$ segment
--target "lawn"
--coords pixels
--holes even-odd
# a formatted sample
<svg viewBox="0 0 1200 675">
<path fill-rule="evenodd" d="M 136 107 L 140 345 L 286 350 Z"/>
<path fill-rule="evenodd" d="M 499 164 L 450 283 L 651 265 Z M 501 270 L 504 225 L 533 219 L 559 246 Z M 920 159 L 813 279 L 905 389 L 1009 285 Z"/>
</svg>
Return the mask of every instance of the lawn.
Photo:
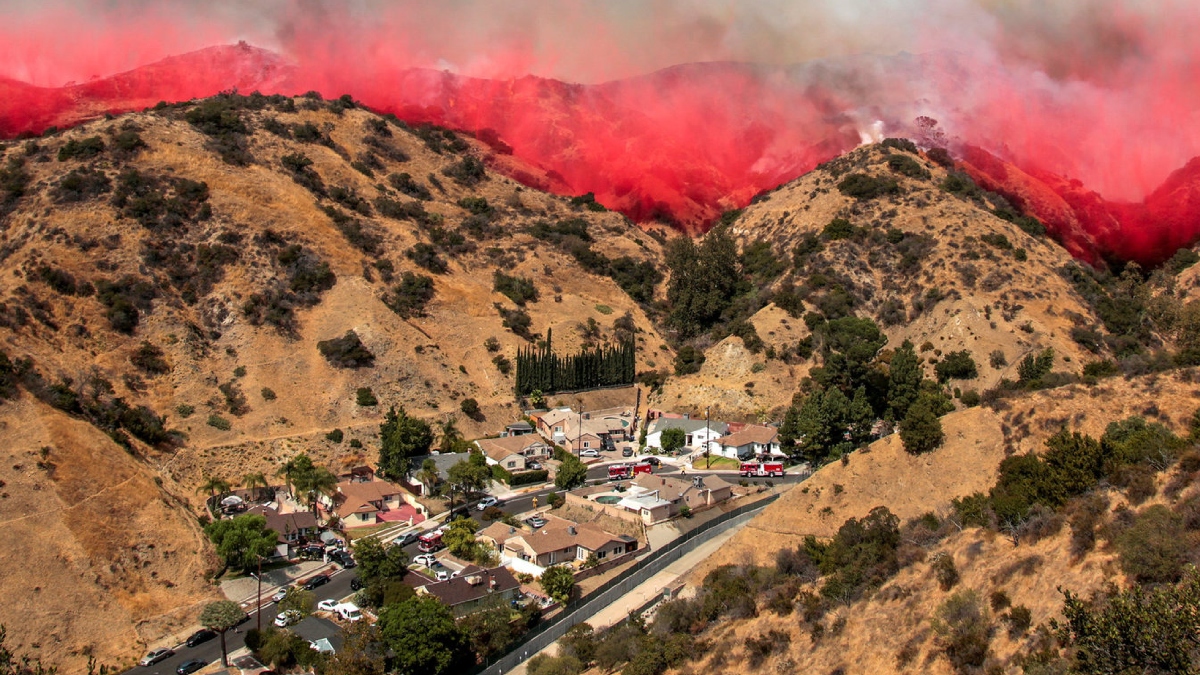
<svg viewBox="0 0 1200 675">
<path fill-rule="evenodd" d="M 693 463 L 693 468 L 698 469 L 713 469 L 717 470 L 728 469 L 737 469 L 741 466 L 738 461 L 730 458 L 718 456 L 711 456 L 707 458 L 707 465 L 705 458 L 702 457 Z"/>
</svg>

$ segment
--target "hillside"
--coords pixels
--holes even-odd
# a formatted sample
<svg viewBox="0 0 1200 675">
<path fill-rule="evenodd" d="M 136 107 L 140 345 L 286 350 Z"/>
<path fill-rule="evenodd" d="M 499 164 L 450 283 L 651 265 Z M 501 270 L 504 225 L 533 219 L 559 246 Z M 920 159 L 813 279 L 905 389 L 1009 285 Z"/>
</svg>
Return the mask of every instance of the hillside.
<svg viewBox="0 0 1200 675">
<path fill-rule="evenodd" d="M 204 578 L 216 565 L 195 519 L 202 497 L 195 489 L 207 475 L 235 481 L 250 471 L 273 475 L 280 461 L 303 450 L 334 467 L 374 457 L 379 421 L 392 404 L 435 423 L 453 417 L 468 438 L 490 434 L 521 414 L 512 395 L 513 379 L 495 364 L 529 342 L 503 326 L 501 309 L 519 321 L 521 308 L 493 288 L 495 271 L 532 280 L 538 299 L 526 301 L 529 339 L 552 332 L 557 352 L 614 339 L 614 322 L 629 313 L 642 361 L 663 342 L 643 310 L 608 274 L 596 274 L 576 260 L 590 251 L 645 273 L 661 258 L 659 243 L 620 217 L 525 188 L 487 169 L 488 147 L 433 128 L 412 128 L 342 104 L 308 99 L 228 97 L 93 122 L 52 137 L 2 146 L 4 224 L 0 233 L 0 349 L 16 365 L 0 374 L 21 384 L 17 398 L 0 406 L 13 460 L 0 473 L 7 492 L 3 516 L 29 533 L 0 556 L 6 566 L 37 573 L 25 587 L 41 586 L 37 613 L 11 603 L 0 614 L 12 645 L 74 670 L 88 650 L 104 662 L 125 662 L 215 594 Z M 353 330 L 374 361 L 336 366 L 316 343 L 341 337 Z M 473 420 L 459 410 L 463 399 L 475 398 L 481 411 Z M 358 405 L 358 388 L 370 388 L 379 404 Z M 34 470 L 44 447 L 53 471 Z M 337 427 L 346 433 L 341 444 L 325 439 Z M 554 228 L 570 222 L 570 236 Z"/>
<path fill-rule="evenodd" d="M 770 353 L 785 355 L 812 334 L 802 317 L 809 312 L 853 314 L 873 318 L 886 332 L 889 350 L 910 339 L 929 366 L 944 354 L 967 349 L 978 363 L 978 378 L 953 383 L 957 387 L 982 391 L 993 387 L 1003 378 L 1016 379 L 1016 367 L 1026 355 L 1053 347 L 1065 370 L 1077 372 L 1092 355 L 1070 336 L 1072 328 L 1097 323 L 1096 315 L 1058 271 L 1073 260 L 1065 250 L 1045 237 L 1032 235 L 994 213 L 998 205 L 967 184 L 957 193 L 941 188 L 950 171 L 925 157 L 882 145 L 862 147 L 756 199 L 729 226 L 743 250 L 754 247 L 758 268 L 772 270 L 759 296 L 772 301 L 750 319 Z M 795 386 L 815 362 L 793 358 L 771 359 L 748 352 L 734 336 L 705 351 L 707 359 L 697 374 L 671 380 L 660 398 L 665 406 L 702 408 L 712 402 L 723 411 L 776 411 L 790 401 Z M 866 175 L 895 183 L 887 192 L 864 199 L 846 194 L 836 187 L 851 175 Z M 834 220 L 845 223 L 845 230 L 832 234 L 826 230 Z M 992 365 L 992 353 L 1003 354 L 1003 364 Z M 741 391 L 729 383 L 744 383 Z"/>
</svg>

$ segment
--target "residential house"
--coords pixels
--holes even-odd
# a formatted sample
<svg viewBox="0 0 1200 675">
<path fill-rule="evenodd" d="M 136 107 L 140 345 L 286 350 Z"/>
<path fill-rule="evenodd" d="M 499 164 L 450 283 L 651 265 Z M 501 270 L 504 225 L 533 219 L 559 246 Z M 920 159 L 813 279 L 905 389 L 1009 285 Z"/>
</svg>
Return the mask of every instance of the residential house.
<svg viewBox="0 0 1200 675">
<path fill-rule="evenodd" d="M 662 451 L 662 433 L 669 429 L 681 429 L 684 433 L 684 447 L 703 450 L 706 443 L 710 444 L 710 451 L 715 450 L 716 446 L 711 444 L 719 438 L 727 434 L 728 425 L 722 422 L 710 420 L 660 417 L 654 421 L 648 429 L 646 440 L 647 451 Z"/>
<path fill-rule="evenodd" d="M 469 459 L 469 455 L 465 453 L 449 453 L 445 454 L 434 454 L 411 457 L 406 483 L 408 489 L 422 496 L 430 496 L 430 486 L 424 485 L 417 477 L 421 471 L 425 460 L 432 460 L 435 466 L 439 483 L 448 481 L 450 468 L 460 461 Z"/>
<path fill-rule="evenodd" d="M 517 422 L 507 425 L 504 434 L 506 436 L 517 436 L 533 434 L 534 432 L 534 427 L 528 422 L 522 420 Z"/>
<path fill-rule="evenodd" d="M 414 508 L 406 503 L 401 495 L 405 489 L 389 481 L 377 480 L 359 482 L 353 481 L 345 481 L 338 483 L 334 493 L 321 498 L 321 502 L 327 511 L 337 515 L 344 527 L 350 528 L 376 524 L 380 522 L 391 522 L 411 519 L 418 514 Z"/>
<path fill-rule="evenodd" d="M 685 504 L 692 511 L 700 510 L 730 499 L 732 495 L 732 485 L 715 476 L 682 478 L 657 475 L 641 474 L 632 481 L 627 496 L 618 502 L 618 506 L 641 515 L 644 523 L 648 525 L 667 520 L 680 514 Z"/>
<path fill-rule="evenodd" d="M 375 480 L 377 472 L 375 468 L 369 465 L 360 465 L 349 468 L 338 474 L 339 480 L 349 482 L 366 482 Z"/>
<path fill-rule="evenodd" d="M 635 424 L 633 408 L 625 407 L 578 413 L 568 408 L 559 408 L 543 413 L 535 413 L 532 417 L 540 434 L 553 443 L 578 450 L 586 448 L 605 449 L 613 449 L 615 442 L 632 440 Z"/>
<path fill-rule="evenodd" d="M 522 532 L 508 537 L 501 548 L 502 555 L 526 561 L 542 567 L 587 560 L 590 555 L 594 555 L 602 562 L 636 551 L 638 547 L 637 540 L 626 535 L 614 535 L 588 523 L 579 524 L 549 525 L 529 533 Z"/>
<path fill-rule="evenodd" d="M 450 608 L 457 618 L 497 605 L 505 606 L 515 598 L 520 584 L 508 569 L 500 567 L 485 570 L 474 566 L 468 566 L 460 576 L 446 581 L 430 583 L 416 589 L 417 594 L 435 597 Z"/>
<path fill-rule="evenodd" d="M 748 425 L 741 430 L 718 439 L 715 444 L 719 447 L 713 451 L 730 458 L 749 459 L 759 455 L 771 455 L 782 456 L 779 438 L 778 429 L 774 427 L 755 425 Z"/>
<path fill-rule="evenodd" d="M 278 536 L 276 551 L 276 556 L 287 560 L 296 557 L 298 548 L 305 543 L 318 541 L 319 536 L 317 519 L 312 512 L 307 510 L 283 514 L 268 506 L 258 506 L 247 510 L 248 514 L 265 516 L 266 522 L 266 527 L 276 532 Z"/>
<path fill-rule="evenodd" d="M 570 418 L 576 418 L 577 414 L 568 407 L 562 407 L 543 412 L 532 413 L 531 417 L 539 434 L 551 442 L 555 442 L 556 437 L 565 439 L 566 421 Z"/>
<path fill-rule="evenodd" d="M 536 459 L 542 459 L 550 456 L 552 449 L 550 445 L 535 434 L 522 435 L 488 439 L 480 439 L 475 442 L 481 451 L 487 456 L 489 464 L 497 464 L 510 472 L 526 471 L 528 461 Z"/>
<path fill-rule="evenodd" d="M 335 653 L 342 648 L 344 641 L 344 634 L 341 628 L 335 623 L 327 619 L 311 616 L 288 628 L 292 633 L 307 641 L 312 649 L 324 653 Z"/>
</svg>

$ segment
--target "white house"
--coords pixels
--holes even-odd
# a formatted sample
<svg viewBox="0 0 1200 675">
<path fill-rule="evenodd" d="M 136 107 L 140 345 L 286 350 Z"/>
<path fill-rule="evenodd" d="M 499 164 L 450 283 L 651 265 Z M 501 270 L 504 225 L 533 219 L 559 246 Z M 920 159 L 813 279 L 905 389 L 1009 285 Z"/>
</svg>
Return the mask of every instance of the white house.
<svg viewBox="0 0 1200 675">
<path fill-rule="evenodd" d="M 740 431 L 718 439 L 714 443 L 716 452 L 726 457 L 741 459 L 748 459 L 758 455 L 769 455 L 782 456 L 777 428 L 757 425 L 748 425 Z"/>
<path fill-rule="evenodd" d="M 677 428 L 684 431 L 684 446 L 696 450 L 703 450 L 705 443 L 711 443 L 726 435 L 729 426 L 722 422 L 691 419 L 669 418 L 659 418 L 652 423 L 646 437 L 646 447 L 648 451 L 662 451 L 662 432 L 668 429 Z M 710 451 L 717 451 L 717 445 L 711 445 Z"/>
</svg>

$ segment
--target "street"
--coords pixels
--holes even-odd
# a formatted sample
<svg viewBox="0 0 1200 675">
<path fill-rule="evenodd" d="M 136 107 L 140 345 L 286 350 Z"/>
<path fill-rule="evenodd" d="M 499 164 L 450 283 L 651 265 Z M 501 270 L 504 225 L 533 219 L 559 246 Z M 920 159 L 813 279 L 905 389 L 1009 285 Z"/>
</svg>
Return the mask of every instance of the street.
<svg viewBox="0 0 1200 675">
<path fill-rule="evenodd" d="M 147 667 L 136 666 L 125 672 L 131 675 L 175 675 L 177 667 L 185 661 L 193 659 L 202 659 L 210 664 L 221 661 L 220 636 L 191 648 L 183 644 L 171 648 L 177 653 L 168 659 Z M 351 594 L 350 583 L 356 575 L 354 570 L 339 570 L 332 573 L 330 582 L 318 587 L 313 591 L 317 602 L 326 599 L 340 599 Z M 249 620 L 237 627 L 237 634 L 231 629 L 226 635 L 227 650 L 231 653 L 245 646 L 244 640 L 246 631 L 256 627 L 256 612 L 252 606 L 249 611 Z M 264 630 L 272 625 L 276 615 L 275 604 L 270 602 L 268 596 L 263 598 L 262 613 L 262 626 Z"/>
</svg>

